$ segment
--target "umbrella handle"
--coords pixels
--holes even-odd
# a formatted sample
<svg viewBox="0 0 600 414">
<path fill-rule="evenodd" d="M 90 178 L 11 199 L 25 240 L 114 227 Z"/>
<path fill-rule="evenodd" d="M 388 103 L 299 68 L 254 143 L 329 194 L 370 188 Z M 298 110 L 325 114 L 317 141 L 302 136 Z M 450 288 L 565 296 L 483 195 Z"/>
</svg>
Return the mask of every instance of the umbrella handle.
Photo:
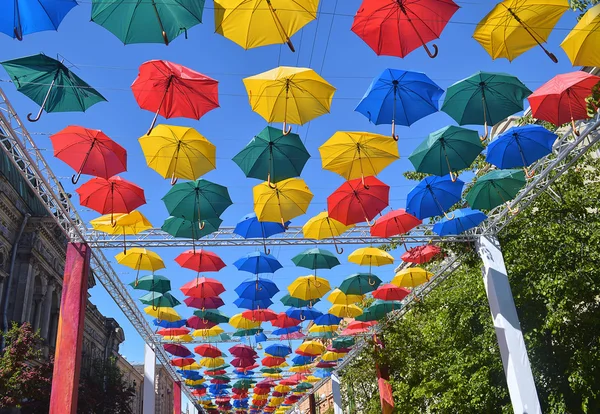
<svg viewBox="0 0 600 414">
<path fill-rule="evenodd" d="M 57 71 L 49 87 L 47 92 L 41 105 L 38 113 L 35 118 L 32 118 L 32 113 L 27 114 L 27 119 L 31 122 L 37 122 L 40 118 L 48 100 L 53 87 L 54 87 L 59 71 Z M 63 58 L 60 63 L 62 64 L 64 60 Z"/>
<path fill-rule="evenodd" d="M 487 123 L 487 121 L 484 122 L 484 126 L 485 134 L 482 136 L 480 136 L 480 141 L 482 142 L 486 141 L 489 135 Z"/>
<path fill-rule="evenodd" d="M 361 175 L 362 184 L 365 189 L 368 190 L 371 188 L 365 183 L 365 179 L 364 175 L 365 174 Z"/>
<path fill-rule="evenodd" d="M 375 281 L 370 278 L 369 277 L 368 282 L 370 286 L 374 286 L 376 285 L 376 281 Z"/>
<path fill-rule="evenodd" d="M 433 54 L 425 43 L 423 43 L 423 47 L 430 58 L 434 58 L 437 57 L 439 50 L 436 44 L 432 44 L 432 46 L 434 50 Z"/>
<path fill-rule="evenodd" d="M 287 120 L 284 120 L 283 123 L 283 135 L 289 135 L 291 133 L 292 129 L 292 127 L 287 125 Z"/>
<path fill-rule="evenodd" d="M 449 174 L 452 182 L 456 182 L 458 178 L 458 174 L 451 171 L 449 171 Z"/>
<path fill-rule="evenodd" d="M 396 141 L 400 140 L 399 139 L 399 137 L 395 132 L 395 120 L 392 120 L 392 138 Z"/>
<path fill-rule="evenodd" d="M 14 33 L 15 37 L 18 41 L 22 41 L 23 39 L 22 31 L 20 30 L 16 27 L 14 27 Z"/>
<path fill-rule="evenodd" d="M 444 212 L 444 215 L 447 220 L 453 220 L 455 218 L 455 214 L 452 212 L 448 213 Z"/>
<path fill-rule="evenodd" d="M 35 118 L 32 118 L 33 113 L 29 113 L 27 116 L 27 119 L 31 122 L 37 122 L 41 117 L 44 107 L 42 107 L 44 106 L 40 107 L 39 111 Z M 44 103 L 45 105 L 45 100 Z"/>
<path fill-rule="evenodd" d="M 506 202 L 506 206 L 510 214 L 515 215 L 517 215 L 519 211 L 519 208 L 512 208 L 510 204 L 510 202 Z"/>
<path fill-rule="evenodd" d="M 178 180 L 177 176 L 176 178 L 173 172 L 173 174 L 171 178 L 170 183 L 172 186 L 176 184 Z"/>
<path fill-rule="evenodd" d="M 276 184 L 271 182 L 271 175 L 269 172 L 268 176 L 267 183 L 270 189 L 276 189 L 277 187 L 277 185 Z M 291 126 L 290 129 L 291 131 Z M 284 135 L 286 135 L 285 133 Z M 285 127 L 284 128 L 285 130 Z"/>
<path fill-rule="evenodd" d="M 75 185 L 77 184 L 81 175 L 81 172 L 77 172 L 79 173 L 72 175 L 71 180 L 72 184 Z"/>
<path fill-rule="evenodd" d="M 576 125 L 573 117 L 571 117 L 571 122 L 573 133 L 578 137 L 580 136 L 580 132 L 577 127 Z"/>
<path fill-rule="evenodd" d="M 529 171 L 527 167 L 525 167 L 523 168 L 526 178 L 529 179 L 533 178 L 535 175 L 535 171 L 533 170 Z"/>
<path fill-rule="evenodd" d="M 344 250 L 343 248 L 338 248 L 337 244 L 334 244 L 337 254 L 341 254 L 339 255 L 343 254 Z"/>
<path fill-rule="evenodd" d="M 291 39 L 288 38 L 286 43 L 287 43 L 288 46 L 292 52 L 295 52 L 296 51 L 294 46 L 291 40 Z"/>
<path fill-rule="evenodd" d="M 199 224 L 199 229 L 202 230 L 205 228 L 205 222 L 203 221 L 202 220 Z"/>
</svg>

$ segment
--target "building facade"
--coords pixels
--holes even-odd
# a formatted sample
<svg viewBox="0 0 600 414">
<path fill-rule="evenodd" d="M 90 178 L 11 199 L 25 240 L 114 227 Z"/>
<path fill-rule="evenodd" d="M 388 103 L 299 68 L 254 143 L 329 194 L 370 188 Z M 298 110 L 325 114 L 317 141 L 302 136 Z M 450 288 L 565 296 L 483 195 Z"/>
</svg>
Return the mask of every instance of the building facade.
<svg viewBox="0 0 600 414">
<path fill-rule="evenodd" d="M 173 382 L 169 374 L 161 364 L 157 364 L 155 368 L 155 414 L 172 414 L 174 409 Z M 137 364 L 133 366 L 142 378 L 143 382 L 144 368 L 144 364 Z"/>
</svg>

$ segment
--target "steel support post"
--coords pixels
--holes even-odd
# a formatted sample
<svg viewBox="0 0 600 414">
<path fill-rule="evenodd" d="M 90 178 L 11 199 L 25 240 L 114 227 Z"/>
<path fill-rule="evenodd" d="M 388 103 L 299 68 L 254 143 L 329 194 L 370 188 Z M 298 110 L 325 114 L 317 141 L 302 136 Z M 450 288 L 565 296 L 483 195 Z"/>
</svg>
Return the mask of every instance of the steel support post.
<svg viewBox="0 0 600 414">
<path fill-rule="evenodd" d="M 309 414 L 316 414 L 316 401 L 314 393 L 311 393 L 309 396 Z"/>
<path fill-rule="evenodd" d="M 181 414 L 182 401 L 181 398 L 181 382 L 177 381 L 174 381 L 173 386 L 173 413 L 176 414 Z"/>
<path fill-rule="evenodd" d="M 330 378 L 332 382 L 332 388 L 333 402 L 334 414 L 343 414 L 343 409 L 341 393 L 340 380 L 336 374 L 332 374 Z"/>
<path fill-rule="evenodd" d="M 477 246 L 478 252 L 483 262 L 483 278 L 498 342 L 514 413 L 519 414 L 541 414 L 541 409 L 518 316 L 510 286 L 503 257 L 498 240 L 495 236 L 482 236 L 478 241 Z"/>
<path fill-rule="evenodd" d="M 143 414 L 155 414 L 155 380 L 156 356 L 153 348 L 146 344 L 145 345 L 145 358 L 144 369 L 143 392 Z"/>
<path fill-rule="evenodd" d="M 90 247 L 83 243 L 70 243 L 67 248 L 58 326 L 49 414 L 73 414 L 77 412 L 78 389 L 81 364 L 83 336 L 91 252 Z"/>
</svg>

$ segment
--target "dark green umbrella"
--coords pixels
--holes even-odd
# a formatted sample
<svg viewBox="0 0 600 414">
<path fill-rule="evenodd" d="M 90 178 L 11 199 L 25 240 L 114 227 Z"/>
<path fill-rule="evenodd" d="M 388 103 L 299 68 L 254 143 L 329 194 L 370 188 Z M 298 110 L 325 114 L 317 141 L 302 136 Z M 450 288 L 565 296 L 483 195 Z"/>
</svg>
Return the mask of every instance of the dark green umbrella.
<svg viewBox="0 0 600 414">
<path fill-rule="evenodd" d="M 229 376 L 225 375 L 215 375 L 211 378 L 218 380 L 229 382 L 231 381 L 231 378 Z"/>
<path fill-rule="evenodd" d="M 219 218 L 208 218 L 204 220 L 204 228 L 201 230 L 199 229 L 200 223 L 190 221 L 176 217 L 169 217 L 164 223 L 161 228 L 164 231 L 176 238 L 192 238 L 197 240 L 218 230 L 223 220 Z"/>
<path fill-rule="evenodd" d="M 182 303 L 174 297 L 168 292 L 163 293 L 157 292 L 149 292 L 141 297 L 140 300 L 143 304 L 150 305 L 157 307 L 174 307 Z"/>
<path fill-rule="evenodd" d="M 216 309 L 206 309 L 204 310 L 197 310 L 192 313 L 197 316 L 205 320 L 213 322 L 218 324 L 225 323 L 229 322 L 229 317 L 224 314 L 220 311 Z"/>
<path fill-rule="evenodd" d="M 334 332 L 311 332 L 307 334 L 307 337 L 311 338 L 315 338 L 330 339 L 335 338 L 338 334 Z"/>
<path fill-rule="evenodd" d="M 274 368 L 264 367 L 259 370 L 264 373 L 274 374 L 281 373 L 283 370 L 280 368 Z"/>
<path fill-rule="evenodd" d="M 63 63 L 42 54 L 30 56 L 2 62 L 2 65 L 18 90 L 38 104 L 40 109 L 36 117 L 32 118 L 30 113 L 27 117 L 29 121 L 34 122 L 39 120 L 43 111 L 49 112 L 84 112 L 93 105 L 106 99 L 98 92 L 67 68 Z"/>
<path fill-rule="evenodd" d="M 214 377 L 214 375 L 211 375 L 210 372 L 214 372 L 227 369 L 228 368 L 232 366 L 228 364 L 224 364 L 210 369 L 206 369 L 205 372 L 208 375 Z M 218 373 L 217 375 L 219 375 Z"/>
<path fill-rule="evenodd" d="M 251 329 L 239 329 L 234 332 L 233 336 L 238 337 L 251 336 L 261 332 L 265 329 L 259 328 L 253 328 Z"/>
<path fill-rule="evenodd" d="M 353 346 L 355 342 L 354 338 L 350 336 L 341 336 L 334 339 L 331 344 L 332 348 L 339 349 L 349 348 Z"/>
<path fill-rule="evenodd" d="M 255 382 L 249 379 L 240 379 L 233 383 L 232 387 L 238 389 L 248 389 L 252 387 L 254 383 Z"/>
<path fill-rule="evenodd" d="M 313 385 L 307 382 L 302 382 L 296 386 L 295 390 L 305 391 L 313 388 Z"/>
<path fill-rule="evenodd" d="M 466 195 L 465 199 L 472 208 L 479 209 L 490 210 L 504 203 L 507 203 L 514 198 L 526 183 L 525 172 L 521 169 L 510 169 L 508 170 L 494 170 L 478 178 L 473 186 Z M 515 209 L 510 211 L 516 213 Z"/>
<path fill-rule="evenodd" d="M 131 286 L 135 289 L 148 291 L 155 292 L 165 293 L 171 290 L 171 284 L 169 279 L 163 276 L 157 275 L 148 275 L 144 276 L 129 284 Z"/>
<path fill-rule="evenodd" d="M 452 178 L 455 182 L 457 175 L 455 172 L 469 167 L 484 148 L 476 131 L 471 130 L 455 126 L 448 126 L 432 133 L 417 147 L 409 157 L 410 161 L 418 172 L 442 176 L 450 173 Z"/>
<path fill-rule="evenodd" d="M 204 179 L 175 184 L 162 199 L 170 215 L 176 217 L 195 222 L 201 222 L 200 229 L 203 230 L 206 225 L 205 220 L 212 218 L 218 218 L 232 203 L 227 188 Z"/>
<path fill-rule="evenodd" d="M 309 306 L 307 307 L 312 307 L 312 306 L 320 301 L 320 298 L 318 298 L 310 300 L 305 300 L 297 298 L 291 297 L 288 293 L 281 298 L 281 301 L 283 305 L 288 306 L 299 308 Z"/>
<path fill-rule="evenodd" d="M 314 270 L 316 276 L 316 269 L 330 269 L 340 264 L 339 259 L 332 253 L 326 250 L 317 248 L 311 248 L 293 257 L 292 260 L 296 266 L 302 267 Z"/>
<path fill-rule="evenodd" d="M 354 319 L 365 322 L 381 320 L 383 318 L 389 313 L 396 310 L 399 310 L 402 306 L 401 302 L 397 301 L 387 301 L 377 300 L 364 310 L 363 314 Z"/>
<path fill-rule="evenodd" d="M 377 276 L 370 273 L 355 273 L 343 280 L 339 288 L 344 294 L 349 295 L 363 295 L 370 292 L 374 291 L 383 282 Z"/>
<path fill-rule="evenodd" d="M 452 85 L 447 89 L 445 98 L 441 110 L 447 113 L 460 125 L 484 125 L 486 132 L 482 139 L 486 139 L 488 134 L 487 129 L 488 124 L 493 125 L 514 114 L 523 110 L 523 100 L 533 93 L 516 77 L 508 74 L 500 73 L 479 72 Z"/>
<path fill-rule="evenodd" d="M 303 168 L 310 156 L 299 136 L 293 133 L 285 135 L 282 130 L 268 126 L 257 135 L 232 159 L 242 170 L 246 176 L 274 183 L 287 179 L 300 176 Z"/>
<path fill-rule="evenodd" d="M 184 32 L 186 37 L 188 29 L 202 22 L 202 17 L 205 1 L 201 0 L 149 0 L 145 1 L 117 0 L 92 0 L 92 21 L 102 26 L 121 40 L 124 44 L 143 43 L 163 43 L 167 44 Z"/>
</svg>

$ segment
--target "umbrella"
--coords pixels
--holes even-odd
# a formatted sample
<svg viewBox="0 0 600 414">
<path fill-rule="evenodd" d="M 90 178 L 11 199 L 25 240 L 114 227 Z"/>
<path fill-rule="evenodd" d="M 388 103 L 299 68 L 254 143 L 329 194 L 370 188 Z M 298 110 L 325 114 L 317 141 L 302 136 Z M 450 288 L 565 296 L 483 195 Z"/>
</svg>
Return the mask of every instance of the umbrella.
<svg viewBox="0 0 600 414">
<path fill-rule="evenodd" d="M 332 347 L 338 349 L 344 348 L 348 348 L 353 346 L 355 342 L 355 339 L 351 337 L 345 336 L 340 336 L 333 340 L 331 344 Z"/>
<path fill-rule="evenodd" d="M 159 307 L 149 306 L 144 308 L 144 312 L 151 316 L 152 316 L 160 320 L 173 321 L 177 321 L 181 319 L 181 317 L 173 308 L 167 307 Z"/>
<path fill-rule="evenodd" d="M 532 164 L 539 159 L 551 153 L 557 135 L 549 131 L 540 125 L 525 125 L 527 126 L 513 127 L 495 138 L 488 146 L 486 156 L 486 161 L 501 169 L 522 167 L 527 177 L 530 178 L 533 176 L 533 171 L 528 171 L 528 166 Z"/>
<path fill-rule="evenodd" d="M 558 75 L 547 82 L 531 94 L 528 99 L 531 106 L 532 116 L 538 119 L 547 121 L 557 126 L 571 122 L 574 131 L 577 135 L 578 133 L 574 120 L 588 119 L 587 105 L 586 98 L 592 95 L 592 88 L 600 82 L 600 77 L 581 71 L 577 71 L 569 73 Z"/>
<path fill-rule="evenodd" d="M 217 326 L 215 326 L 208 329 L 199 329 L 193 332 L 192 336 L 197 337 L 209 338 L 216 337 L 220 337 L 223 333 L 224 335 L 224 331 L 221 327 Z"/>
<path fill-rule="evenodd" d="M 295 327 L 301 323 L 301 320 L 290 317 L 285 313 L 284 314 L 283 312 L 278 314 L 276 318 L 273 320 L 271 320 L 271 324 L 275 327 L 284 328 L 288 328 Z M 286 334 L 288 333 L 292 333 L 290 332 L 286 332 Z M 298 330 L 300 329 L 298 326 Z"/>
<path fill-rule="evenodd" d="M 260 299 L 256 300 L 244 298 L 237 298 L 233 303 L 239 308 L 255 310 L 258 309 L 266 309 L 274 303 L 268 298 Z"/>
<path fill-rule="evenodd" d="M 357 249 L 351 253 L 348 257 L 348 261 L 363 266 L 368 265 L 371 269 L 371 266 L 382 266 L 394 263 L 394 258 L 387 252 L 381 249 L 372 247 L 366 247 Z"/>
<path fill-rule="evenodd" d="M 441 176 L 450 174 L 454 182 L 458 176 L 457 171 L 468 168 L 483 150 L 483 146 L 476 131 L 471 130 L 455 126 L 448 126 L 430 134 L 427 139 L 420 144 L 412 153 L 408 158 L 418 172 L 426 173 Z"/>
<path fill-rule="evenodd" d="M 192 128 L 167 125 L 157 125 L 149 134 L 138 138 L 148 166 L 153 169 L 163 177 L 171 179 L 171 184 L 175 184 L 178 178 L 193 180 L 197 179 L 208 172 L 216 168 L 216 147 L 202 135 Z"/>
<path fill-rule="evenodd" d="M 290 222 L 285 223 L 285 226 L 278 222 L 263 222 L 259 221 L 255 213 L 250 213 L 242 218 L 236 225 L 232 232 L 239 235 L 245 239 L 254 238 L 262 238 L 265 252 L 266 254 L 270 254 L 270 249 L 267 249 L 265 239 L 273 235 L 285 232 Z"/>
<path fill-rule="evenodd" d="M 216 324 L 225 323 L 229 322 L 229 318 L 220 311 L 216 309 L 207 309 L 203 310 L 199 310 L 193 311 L 194 315 L 205 320 L 216 323 Z"/>
<path fill-rule="evenodd" d="M 215 0 L 215 32 L 220 34 L 246 49 L 269 45 L 286 43 L 293 52 L 296 52 L 290 38 L 307 24 L 317 18 L 319 0 L 306 0 L 294 1 L 285 3 L 271 0 Z"/>
<path fill-rule="evenodd" d="M 238 270 L 247 272 L 258 275 L 260 273 L 274 273 L 283 267 L 275 257 L 269 254 L 262 252 L 252 252 L 239 259 L 234 262 L 234 265 Z"/>
<path fill-rule="evenodd" d="M 312 248 L 304 251 L 293 257 L 292 260 L 296 266 L 302 267 L 314 270 L 316 275 L 316 269 L 331 269 L 336 266 L 340 265 L 340 262 L 334 254 L 326 250 L 318 248 Z M 290 307 L 294 305 L 286 305 Z"/>
<path fill-rule="evenodd" d="M 338 288 L 347 295 L 363 295 L 377 289 L 382 282 L 377 276 L 370 273 L 355 273 L 344 279 Z"/>
<path fill-rule="evenodd" d="M 251 328 L 245 329 L 241 328 L 237 330 L 236 331 L 233 335 L 235 337 L 248 337 L 263 332 L 263 329 L 257 327 L 255 328 Z M 251 322 L 246 319 L 243 319 L 249 322 Z"/>
<path fill-rule="evenodd" d="M 292 349 L 289 346 L 281 344 L 274 344 L 265 348 L 264 352 L 269 355 L 273 356 L 274 357 L 280 357 L 284 358 L 288 355 L 292 353 Z"/>
<path fill-rule="evenodd" d="M 420 219 L 441 215 L 443 215 L 450 219 L 453 215 L 449 215 L 445 212 L 456 203 L 460 201 L 464 184 L 461 180 L 453 181 L 449 174 L 443 177 L 433 176 L 427 177 L 411 190 L 407 197 L 406 211 Z"/>
<path fill-rule="evenodd" d="M 235 292 L 242 298 L 250 299 L 254 300 L 259 299 L 271 299 L 279 290 L 275 283 L 270 280 L 262 278 L 257 278 L 255 279 L 249 280 L 242 282 L 239 286 L 235 288 Z"/>
<path fill-rule="evenodd" d="M 239 344 L 229 348 L 229 352 L 233 355 L 237 357 L 247 357 L 252 358 L 257 357 L 257 354 L 255 350 L 251 347 L 247 345 Z"/>
<path fill-rule="evenodd" d="M 304 300 L 296 298 L 293 297 L 288 294 L 286 294 L 279 300 L 281 301 L 283 305 L 287 306 L 298 307 L 303 307 L 307 306 L 310 307 L 319 302 L 320 300 L 321 299 Z"/>
<path fill-rule="evenodd" d="M 144 248 L 133 248 L 126 252 L 122 252 L 115 256 L 115 258 L 119 264 L 129 267 L 137 271 L 135 285 L 139 283 L 138 276 L 140 270 L 150 271 L 153 272 L 165 268 L 164 262 L 163 261 L 158 254 Z"/>
<path fill-rule="evenodd" d="M 553 28 L 570 6 L 568 0 L 504 0 L 496 5 L 478 24 L 472 37 L 480 43 L 493 59 L 506 58 L 510 61 L 537 45 L 541 48 L 554 63 L 558 63 L 556 56 L 547 50 L 542 44 L 546 42 Z"/>
<path fill-rule="evenodd" d="M 412 267 L 398 271 L 391 283 L 399 287 L 403 287 L 414 288 L 424 283 L 429 282 L 434 275 L 426 270 L 416 267 Z"/>
<path fill-rule="evenodd" d="M 217 272 L 226 266 L 220 257 L 214 253 L 206 250 L 201 249 L 197 251 L 189 250 L 177 256 L 175 260 L 181 267 L 193 270 L 199 273 L 202 272 Z"/>
<path fill-rule="evenodd" d="M 597 45 L 600 44 L 600 33 L 597 29 L 600 22 L 600 4 L 590 8 L 579 21 L 576 25 L 563 41 L 561 46 L 571 61 L 573 66 L 585 66 L 600 67 L 600 56 L 597 52 Z"/>
<path fill-rule="evenodd" d="M 515 214 L 519 211 L 510 207 L 510 202 L 526 184 L 526 178 L 523 170 L 517 169 L 510 170 L 494 170 L 478 178 L 465 197 L 466 201 L 472 208 L 490 210 L 502 204 L 506 204 L 511 213 Z"/>
<path fill-rule="evenodd" d="M 199 361 L 199 365 L 206 368 L 210 368 L 213 369 L 225 363 L 224 359 L 220 357 L 216 357 L 212 358 L 208 357 L 204 357 Z"/>
<path fill-rule="evenodd" d="M 164 337 L 175 337 L 189 334 L 189 329 L 181 327 L 182 328 L 166 328 L 158 330 L 156 333 Z M 188 365 L 189 363 L 187 364 L 183 364 L 183 366 Z"/>
<path fill-rule="evenodd" d="M 140 300 L 143 304 L 150 305 L 160 307 L 174 307 L 182 303 L 174 297 L 168 292 L 163 293 L 157 292 L 149 292 L 141 297 L 140 296 Z"/>
<path fill-rule="evenodd" d="M 133 210 L 132 212 L 124 214 L 109 215 L 105 215 L 90 221 L 90 223 L 94 229 L 109 234 L 118 235 L 123 234 L 124 252 L 126 252 L 126 235 L 135 235 L 152 228 L 152 224 L 148 221 L 144 215 L 137 210 Z"/>
<path fill-rule="evenodd" d="M 184 319 L 183 319 L 176 321 L 171 322 L 157 319 L 153 319 L 153 325 L 165 328 L 180 328 L 185 326 L 188 320 Z"/>
<path fill-rule="evenodd" d="M 518 112 L 523 110 L 523 100 L 532 93 L 519 79 L 513 76 L 501 73 L 480 72 L 453 84 L 447 89 L 445 98 L 441 110 L 447 113 L 460 125 L 471 124 L 484 126 L 485 133 L 482 139 L 487 139 L 488 135 L 487 124 L 493 125 Z"/>
<path fill-rule="evenodd" d="M 135 289 L 142 290 L 157 292 L 161 293 L 165 293 L 171 290 L 171 284 L 169 279 L 163 276 L 157 275 L 152 274 L 152 275 L 143 276 L 136 281 L 129 284 L 131 286 Z"/>
<path fill-rule="evenodd" d="M 2 62 L 2 65 L 7 72 L 17 89 L 40 106 L 38 114 L 33 119 L 30 112 L 26 118 L 33 123 L 40 119 L 43 109 L 47 112 L 84 112 L 90 107 L 99 102 L 107 101 L 102 95 L 67 68 L 63 63 L 42 54 L 30 56 Z M 21 5 L 22 0 L 16 0 Z M 65 4 L 71 3 L 68 0 Z"/>
<path fill-rule="evenodd" d="M 111 214 L 113 224 L 114 222 L 114 213 L 129 213 L 147 202 L 142 188 L 117 176 L 107 179 L 101 178 L 94 178 L 80 186 L 76 191 L 79 195 L 81 205 L 92 209 L 102 214 Z"/>
<path fill-rule="evenodd" d="M 277 313 L 269 309 L 257 309 L 255 310 L 248 310 L 241 313 L 243 317 L 252 321 L 258 321 L 262 322 L 271 321 L 277 318 Z"/>
<path fill-rule="evenodd" d="M 363 310 L 355 304 L 334 304 L 329 310 L 328 312 L 336 316 L 344 318 L 354 318 L 362 314 Z"/>
<path fill-rule="evenodd" d="M 386 317 L 388 313 L 401 309 L 402 303 L 398 301 L 393 301 L 375 300 L 369 307 L 365 309 L 364 313 L 356 318 L 356 320 L 365 322 L 378 321 Z"/>
<path fill-rule="evenodd" d="M 222 351 L 220 349 L 213 345 L 205 344 L 201 344 L 203 345 L 196 346 L 193 351 L 203 357 L 219 357 L 223 355 Z"/>
<path fill-rule="evenodd" d="M 275 189 L 267 182 L 258 185 L 253 188 L 254 204 L 254 211 L 259 221 L 280 222 L 285 228 L 285 222 L 306 213 L 313 196 L 313 195 L 302 178 L 291 178 L 279 182 Z"/>
<path fill-rule="evenodd" d="M 190 221 L 177 217 L 168 217 L 161 227 L 162 230 L 176 238 L 189 238 L 197 240 L 218 230 L 223 220 L 217 217 L 203 219 L 201 224 L 197 221 Z M 205 226 L 201 229 L 198 229 L 201 225 Z"/>
<path fill-rule="evenodd" d="M 376 237 L 390 237 L 402 234 L 407 233 L 423 222 L 407 212 L 403 209 L 397 209 L 389 212 L 377 219 L 374 225 L 370 229 L 371 236 Z"/>
<path fill-rule="evenodd" d="M 392 69 L 385 69 L 379 77 L 374 79 L 355 110 L 367 117 L 369 121 L 377 125 L 392 124 L 392 138 L 398 140 L 395 130 L 396 125 L 410 126 L 415 122 L 439 110 L 439 100 L 444 91 L 424 73 Z"/>
<path fill-rule="evenodd" d="M 401 260 L 412 263 L 419 264 L 423 264 L 428 262 L 436 256 L 441 253 L 441 249 L 439 247 L 432 245 L 429 244 L 415 247 L 408 250 L 401 256 Z"/>
<path fill-rule="evenodd" d="M 372 294 L 375 299 L 386 301 L 401 301 L 409 295 L 410 291 L 404 288 L 398 287 L 392 284 L 386 284 L 378 287 Z"/>
<path fill-rule="evenodd" d="M 371 328 L 371 327 L 377 323 L 373 321 L 366 322 L 360 321 L 352 321 L 342 333 L 345 335 L 357 335 L 362 334 L 368 332 Z"/>
<path fill-rule="evenodd" d="M 488 217 L 479 210 L 473 210 L 469 208 L 461 208 L 463 209 L 453 211 L 454 218 L 451 220 L 444 218 L 433 225 L 433 232 L 438 234 L 441 236 L 447 236 L 453 234 L 460 234 L 481 224 Z"/>
<path fill-rule="evenodd" d="M 260 115 L 268 122 L 283 122 L 283 128 L 284 134 L 289 134 L 292 129 L 287 127 L 288 122 L 294 124 L 302 125 L 319 116 L 330 112 L 330 108 L 335 88 L 310 68 L 287 67 L 283 66 L 243 79 L 252 109 Z"/>
<path fill-rule="evenodd" d="M 220 307 L 224 306 L 224 301 L 218 296 L 213 296 L 215 297 L 197 298 L 193 297 L 189 297 L 184 299 L 184 303 L 189 307 L 195 308 L 203 310 L 204 309 L 216 309 Z"/>
<path fill-rule="evenodd" d="M 330 217 L 337 220 L 346 225 L 354 224 L 366 221 L 368 225 L 372 225 L 369 221 L 389 205 L 389 195 L 390 187 L 376 178 L 371 176 L 363 180 L 357 179 L 345 182 L 327 198 L 328 213 Z"/>
<path fill-rule="evenodd" d="M 328 313 L 320 316 L 315 319 L 314 322 L 315 325 L 325 326 L 338 325 L 342 320 L 342 318 L 340 318 L 334 315 Z M 295 362 L 296 364 L 296 361 L 292 361 Z"/>
<path fill-rule="evenodd" d="M 170 361 L 171 365 L 179 367 L 182 367 L 190 365 L 193 363 L 194 363 L 194 358 L 175 358 Z"/>
<path fill-rule="evenodd" d="M 313 320 L 322 315 L 322 312 L 315 309 L 306 307 L 302 308 L 297 308 L 291 307 L 285 312 L 287 316 L 294 319 L 302 321 L 307 320 Z"/>
<path fill-rule="evenodd" d="M 300 176 L 303 169 L 310 156 L 299 135 L 292 133 L 286 135 L 282 130 L 267 126 L 246 145 L 233 159 L 247 177 L 256 178 L 268 182 L 270 185 L 286 179 Z"/>
<path fill-rule="evenodd" d="M 198 277 L 182 286 L 180 289 L 184 295 L 189 296 L 196 298 L 205 298 L 217 296 L 226 291 L 222 284 L 218 281 L 214 279 L 203 277 Z"/>
<path fill-rule="evenodd" d="M 59 25 L 72 8 L 78 4 L 75 0 L 55 0 L 51 1 L 29 0 L 16 0 L 3 4 L 3 12 L 0 18 L 0 31 L 11 37 L 22 41 L 24 35 L 51 30 L 57 30 Z"/>
<path fill-rule="evenodd" d="M 347 294 L 338 288 L 336 288 L 328 295 L 327 300 L 333 304 L 340 304 L 344 305 L 353 304 L 360 302 L 362 302 L 364 298 L 363 294 Z M 332 323 L 333 324 L 337 324 L 340 322 Z"/>
<path fill-rule="evenodd" d="M 217 323 L 209 320 L 208 319 L 204 319 L 197 316 L 193 316 L 187 319 L 187 326 L 194 329 L 209 329 L 217 325 Z"/>
<path fill-rule="evenodd" d="M 339 255 L 343 253 L 343 248 L 339 248 L 335 242 L 335 237 L 339 236 L 355 225 L 346 225 L 337 220 L 330 218 L 328 212 L 322 212 L 307 221 L 302 228 L 304 238 L 309 239 L 321 240 L 327 238 L 332 238 L 333 240 L 336 251 Z"/>
<path fill-rule="evenodd" d="M 188 348 L 182 345 L 176 344 L 163 344 L 163 347 L 165 351 L 172 355 L 182 357 L 186 357 L 192 355 Z"/>
<path fill-rule="evenodd" d="M 175 63 L 163 60 L 151 60 L 142 64 L 139 68 L 139 74 L 131 86 L 135 98 L 140 108 L 156 113 L 147 134 L 149 135 L 153 128 L 159 114 L 165 118 L 182 117 L 199 120 L 203 115 L 212 110 L 219 107 L 218 94 L 218 81 L 186 67 Z"/>
<path fill-rule="evenodd" d="M 351 30 L 356 34 L 378 55 L 404 57 L 417 48 L 422 46 L 431 58 L 435 58 L 438 53 L 438 45 L 433 45 L 434 52 L 429 50 L 426 43 L 439 38 L 445 26 L 459 8 L 452 0 L 432 0 L 410 1 L 382 0 L 364 0 L 355 17 Z"/>
<path fill-rule="evenodd" d="M 320 298 L 326 294 L 331 288 L 327 279 L 326 279 L 312 275 L 302 276 L 295 279 L 288 287 L 288 291 L 291 296 L 294 297 L 305 300 Z"/>
<path fill-rule="evenodd" d="M 50 136 L 55 157 L 60 159 L 76 171 L 71 180 L 76 185 L 81 174 L 85 174 L 107 179 L 127 170 L 127 154 L 126 150 L 99 130 L 92 130 L 77 126 L 69 126 Z"/>
</svg>

